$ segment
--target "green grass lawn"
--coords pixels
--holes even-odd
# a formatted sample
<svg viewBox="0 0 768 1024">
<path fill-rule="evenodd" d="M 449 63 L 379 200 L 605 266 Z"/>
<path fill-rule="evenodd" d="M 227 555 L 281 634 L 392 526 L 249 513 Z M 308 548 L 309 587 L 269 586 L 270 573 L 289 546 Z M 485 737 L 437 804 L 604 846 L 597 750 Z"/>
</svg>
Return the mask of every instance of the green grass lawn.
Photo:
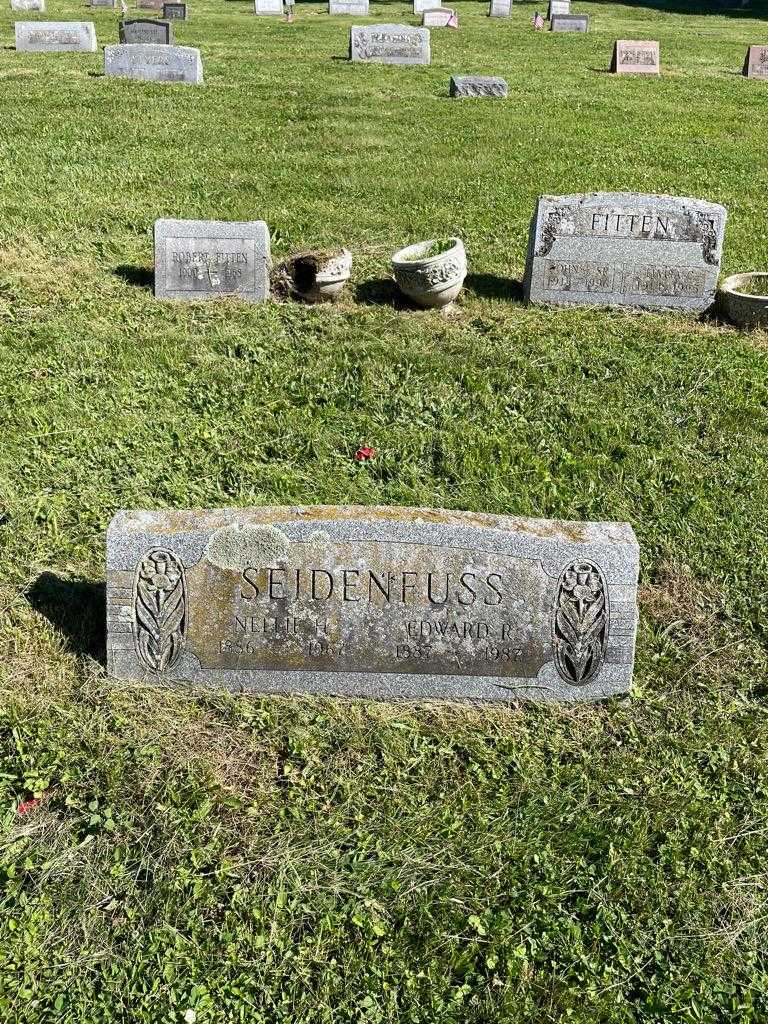
<svg viewBox="0 0 768 1024">
<path fill-rule="evenodd" d="M 768 1021 L 768 718 L 768 334 L 740 332 L 716 321 L 617 311 L 526 308 L 519 299 L 528 224 L 538 194 L 621 189 L 693 195 L 729 208 L 723 271 L 768 270 L 768 85 L 739 76 L 748 43 L 768 42 L 766 20 L 573 0 L 593 21 L 588 36 L 533 33 L 534 3 L 515 3 L 510 21 L 489 21 L 486 4 L 459 2 L 460 31 L 433 30 L 433 64 L 412 69 L 347 63 L 348 19 L 329 19 L 320 4 L 298 4 L 295 24 L 254 17 L 246 0 L 192 0 L 190 21 L 174 24 L 177 42 L 201 47 L 205 87 L 154 85 L 102 77 L 102 55 L 15 54 L 11 11 L 0 14 L 0 682 L 0 805 L 0 1020 L 5 1024 L 157 1024 L 197 1019 L 198 1024 L 502 1024 Z M 465 708 L 166 691 L 114 682 L 105 676 L 103 595 L 105 526 L 117 508 L 343 502 L 417 504 L 535 516 L 631 521 L 642 547 L 641 616 L 634 695 L 597 706 Z M 308 247 L 345 245 L 354 252 L 353 285 L 338 306 L 157 303 L 152 297 L 152 225 L 157 217 L 267 220 L 276 259 Z M 471 271 L 455 317 L 401 307 L 389 279 L 389 255 L 410 242 L 453 233 L 465 239 Z M 614 38 L 659 39 L 664 73 L 659 79 L 608 76 Z M 510 84 L 507 102 L 448 100 L 450 74 L 502 74 Z M 49 0 L 48 18 L 94 19 L 100 46 L 117 40 L 116 14 L 69 0 Z M 371 1 L 375 20 L 416 22 L 406 4 Z M 363 443 L 377 449 L 374 461 L 357 465 L 351 455 Z"/>
</svg>

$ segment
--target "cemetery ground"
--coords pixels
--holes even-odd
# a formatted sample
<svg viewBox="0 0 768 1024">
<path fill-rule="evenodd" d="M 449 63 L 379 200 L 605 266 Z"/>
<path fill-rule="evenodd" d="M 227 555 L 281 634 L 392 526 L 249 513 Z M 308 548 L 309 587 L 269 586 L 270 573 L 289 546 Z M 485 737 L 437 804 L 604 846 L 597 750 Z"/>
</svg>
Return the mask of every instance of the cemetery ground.
<svg viewBox="0 0 768 1024">
<path fill-rule="evenodd" d="M 587 36 L 533 33 L 533 3 L 515 3 L 510 21 L 489 21 L 485 5 L 459 2 L 460 31 L 433 30 L 431 67 L 399 68 L 346 63 L 349 19 L 329 19 L 320 4 L 298 4 L 295 24 L 254 17 L 248 2 L 194 0 L 175 41 L 201 48 L 206 86 L 147 85 L 102 77 L 102 54 L 20 55 L 11 49 L 13 15 L 2 14 L 0 325 L 0 652 L 3 836 L 0 852 L 0 1019 L 15 1024 L 62 1022 L 410 1022 L 766 1022 L 768 588 L 768 335 L 681 316 L 525 307 L 519 299 L 529 219 L 538 194 L 620 189 L 698 196 L 729 209 L 723 272 L 767 268 L 765 137 L 768 85 L 739 77 L 747 44 L 767 41 L 765 19 L 581 2 L 592 23 Z M 266 504 L 369 503 L 435 506 L 567 519 L 629 520 L 641 541 L 641 618 L 633 696 L 596 705 L 479 708 L 197 693 L 110 681 L 104 667 L 104 530 L 116 509 Z M 267 220 L 275 259 L 308 247 L 348 246 L 355 258 L 351 288 L 337 306 L 157 303 L 152 295 L 152 225 L 157 217 Z M 389 282 L 388 256 L 406 243 L 452 233 L 464 238 L 471 272 L 453 317 L 408 308 Z M 606 75 L 614 39 L 659 39 L 663 74 L 656 80 Z M 501 74 L 511 87 L 508 101 L 449 101 L 451 73 Z M 66 0 L 50 0 L 47 18 L 94 19 L 100 47 L 117 39 L 116 14 Z M 405 3 L 371 3 L 378 20 L 415 22 Z M 361 444 L 376 450 L 365 463 L 352 458 Z"/>
</svg>

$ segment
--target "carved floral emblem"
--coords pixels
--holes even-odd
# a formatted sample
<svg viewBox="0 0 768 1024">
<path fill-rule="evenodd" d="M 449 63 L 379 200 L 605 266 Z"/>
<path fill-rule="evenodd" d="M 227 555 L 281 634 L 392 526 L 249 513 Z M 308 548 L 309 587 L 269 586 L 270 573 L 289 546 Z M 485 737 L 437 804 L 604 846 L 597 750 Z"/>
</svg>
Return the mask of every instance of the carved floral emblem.
<svg viewBox="0 0 768 1024">
<path fill-rule="evenodd" d="M 600 667 L 605 652 L 609 623 L 607 588 L 601 571 L 595 563 L 584 560 L 573 562 L 564 569 L 559 581 L 553 619 L 553 640 L 555 664 L 559 674 L 567 682 L 580 687 L 592 679 Z"/>
<path fill-rule="evenodd" d="M 136 648 L 139 658 L 146 668 L 154 672 L 161 672 L 170 668 L 175 664 L 183 648 L 186 623 L 186 586 L 184 568 L 177 556 L 164 549 L 153 549 L 144 556 L 136 572 L 134 604 Z"/>
</svg>

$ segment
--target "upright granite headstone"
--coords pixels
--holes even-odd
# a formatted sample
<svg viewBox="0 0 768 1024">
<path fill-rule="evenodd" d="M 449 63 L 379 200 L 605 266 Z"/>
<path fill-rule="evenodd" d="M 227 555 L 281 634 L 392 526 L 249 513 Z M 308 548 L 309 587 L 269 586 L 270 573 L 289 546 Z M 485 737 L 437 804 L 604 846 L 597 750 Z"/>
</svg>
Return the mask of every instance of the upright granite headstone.
<svg viewBox="0 0 768 1024">
<path fill-rule="evenodd" d="M 188 16 L 188 8 L 186 3 L 176 2 L 165 2 L 163 6 L 163 18 L 167 20 L 169 19 L 180 20 L 187 20 Z"/>
<path fill-rule="evenodd" d="M 512 0 L 490 0 L 489 11 L 489 17 L 494 18 L 508 18 L 511 14 Z"/>
<path fill-rule="evenodd" d="M 283 12 L 283 0 L 254 0 L 254 13 L 257 15 L 282 16 Z"/>
<path fill-rule="evenodd" d="M 428 28 L 453 27 L 458 27 L 458 17 L 456 11 L 450 8 L 439 7 L 429 9 L 423 12 L 422 19 L 422 27 Z"/>
<path fill-rule="evenodd" d="M 105 75 L 157 82 L 174 82 L 197 85 L 203 83 L 203 74 L 202 63 L 199 49 L 190 47 L 150 43 L 109 45 L 104 48 Z"/>
<path fill-rule="evenodd" d="M 137 0 L 136 5 L 138 9 L 154 10 L 160 12 L 163 10 L 164 0 Z"/>
<path fill-rule="evenodd" d="M 417 16 L 422 14 L 427 10 L 434 9 L 441 6 L 439 0 L 413 0 L 413 14 Z"/>
<path fill-rule="evenodd" d="M 464 75 L 466 76 L 452 76 L 449 85 L 449 96 L 459 98 L 506 98 L 508 94 L 508 84 L 503 78 L 497 77 Z"/>
<path fill-rule="evenodd" d="M 743 74 L 747 77 L 768 80 L 768 45 L 750 45 L 747 52 L 743 68 Z"/>
<path fill-rule="evenodd" d="M 254 303 L 269 298 L 270 234 L 265 221 L 231 222 L 162 219 L 155 222 L 154 236 L 155 248 L 155 297 L 196 301 L 231 295 Z"/>
<path fill-rule="evenodd" d="M 570 15 L 570 0 L 549 0 L 547 19 L 549 20 L 556 15 Z"/>
<path fill-rule="evenodd" d="M 723 206 L 698 199 L 635 193 L 593 193 L 539 197 L 531 227 L 524 285 L 526 298 L 531 302 L 558 305 L 620 305 L 652 309 L 704 310 L 712 305 L 718 280 L 727 212 Z"/>
<path fill-rule="evenodd" d="M 403 65 L 421 65 L 430 63 L 430 34 L 428 29 L 392 24 L 382 24 L 370 26 L 352 26 L 350 30 L 350 60 L 354 62 L 370 62 Z"/>
<path fill-rule="evenodd" d="M 104 7 L 114 9 L 116 5 L 116 0 L 90 0 L 90 7 Z"/>
<path fill-rule="evenodd" d="M 617 40 L 614 45 L 613 56 L 610 69 L 612 73 L 623 74 L 660 74 L 660 50 L 658 41 L 641 41 Z"/>
<path fill-rule="evenodd" d="M 553 15 L 550 22 L 550 30 L 553 32 L 579 32 L 584 33 L 589 31 L 589 16 L 585 15 Z"/>
<path fill-rule="evenodd" d="M 18 52 L 95 52 L 97 48 L 96 36 L 94 23 L 70 21 L 60 22 L 26 22 L 16 21 L 15 26 L 15 44 Z"/>
<path fill-rule="evenodd" d="M 335 16 L 349 16 L 360 17 L 369 15 L 369 4 L 368 0 L 330 0 L 328 7 L 328 14 Z"/>
<path fill-rule="evenodd" d="M 46 13 L 45 0 L 10 0 L 10 7 L 12 11 L 23 12 L 28 12 L 32 11 L 42 13 Z"/>
<path fill-rule="evenodd" d="M 173 45 L 174 39 L 172 25 L 167 21 L 151 19 L 131 19 L 119 21 L 119 40 L 121 44 L 140 44 Z"/>
<path fill-rule="evenodd" d="M 375 698 L 587 701 L 630 690 L 637 621 L 638 544 L 629 524 L 560 522 L 427 509 L 344 506 L 201 511 L 126 511 L 116 514 L 107 533 L 107 666 L 113 676 L 157 682 L 186 681 L 268 693 L 299 692 L 358 695 Z"/>
</svg>

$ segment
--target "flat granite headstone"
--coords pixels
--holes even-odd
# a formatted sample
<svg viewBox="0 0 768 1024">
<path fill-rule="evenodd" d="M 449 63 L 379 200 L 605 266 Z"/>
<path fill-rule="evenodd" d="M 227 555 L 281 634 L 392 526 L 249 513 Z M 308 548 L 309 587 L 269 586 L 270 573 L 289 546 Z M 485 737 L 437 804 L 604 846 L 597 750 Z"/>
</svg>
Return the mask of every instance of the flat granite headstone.
<svg viewBox="0 0 768 1024">
<path fill-rule="evenodd" d="M 369 26 L 351 26 L 350 31 L 350 60 L 354 62 L 370 62 L 401 65 L 422 65 L 429 64 L 431 58 L 429 30 L 396 24 L 382 24 Z"/>
<path fill-rule="evenodd" d="M 163 19 L 186 20 L 188 19 L 187 3 L 167 2 L 163 4 Z"/>
<path fill-rule="evenodd" d="M 45 0 L 10 0 L 10 7 L 12 11 L 23 12 L 36 11 L 34 12 L 45 13 Z"/>
<path fill-rule="evenodd" d="M 508 18 L 511 14 L 512 0 L 491 0 L 489 7 L 489 17 L 494 18 Z"/>
<path fill-rule="evenodd" d="M 353 16 L 357 17 L 369 15 L 369 4 L 368 0 L 330 0 L 328 7 L 328 14 L 335 16 Z"/>
<path fill-rule="evenodd" d="M 556 15 L 570 15 L 570 0 L 549 0 L 547 19 L 549 20 Z"/>
<path fill-rule="evenodd" d="M 612 73 L 621 74 L 660 74 L 660 49 L 658 41 L 647 41 L 617 40 L 614 45 L 613 55 L 610 69 Z"/>
<path fill-rule="evenodd" d="M 174 41 L 172 25 L 167 21 L 152 19 L 131 19 L 119 21 L 119 43 L 124 44 L 140 44 L 173 45 Z"/>
<path fill-rule="evenodd" d="M 254 12 L 256 15 L 283 16 L 283 4 L 282 0 L 254 0 Z"/>
<path fill-rule="evenodd" d="M 553 32 L 588 32 L 589 28 L 589 15 L 553 15 L 550 22 L 550 30 Z"/>
<path fill-rule="evenodd" d="M 156 221 L 154 229 L 155 259 L 155 297 L 196 301 L 217 298 L 230 295 L 252 302 L 265 301 L 269 296 L 269 274 L 271 265 L 269 229 L 264 221 L 234 222 L 162 219 Z"/>
<path fill-rule="evenodd" d="M 26 22 L 16 21 L 15 26 L 15 49 L 20 52 L 95 52 L 97 48 L 95 27 L 93 22 L 66 21 L 62 22 Z"/>
<path fill-rule="evenodd" d="M 140 9 L 152 10 L 161 12 L 163 10 L 164 0 L 137 0 L 136 7 Z"/>
<path fill-rule="evenodd" d="M 750 45 L 747 52 L 743 68 L 743 74 L 747 77 L 768 80 L 768 45 Z"/>
<path fill-rule="evenodd" d="M 374 698 L 585 701 L 627 692 L 631 687 L 637 619 L 638 542 L 628 523 L 556 522 L 433 509 L 341 506 L 192 511 L 121 511 L 112 520 L 107 535 L 107 653 L 109 673 L 119 678 L 158 682 L 185 681 L 267 693 L 315 693 L 357 695 Z"/>
<path fill-rule="evenodd" d="M 422 15 L 422 27 L 431 28 L 449 27 L 451 25 L 458 28 L 458 17 L 455 10 L 448 8 L 439 7 L 424 11 Z"/>
<path fill-rule="evenodd" d="M 109 45 L 104 48 L 104 66 L 106 75 L 158 82 L 174 82 L 197 85 L 203 83 L 203 70 L 199 48 L 161 44 L 132 43 Z"/>
<path fill-rule="evenodd" d="M 90 0 L 90 7 L 104 7 L 114 9 L 116 5 L 116 0 Z"/>
<path fill-rule="evenodd" d="M 508 94 L 508 84 L 503 78 L 497 77 L 464 75 L 466 76 L 452 76 L 449 85 L 449 96 L 460 98 L 483 98 L 487 97 L 498 98 L 506 98 Z"/>
<path fill-rule="evenodd" d="M 614 192 L 539 197 L 531 226 L 524 284 L 526 298 L 531 302 L 558 305 L 619 305 L 652 309 L 704 310 L 712 306 L 718 281 L 727 211 L 723 206 L 693 198 Z"/>
</svg>

